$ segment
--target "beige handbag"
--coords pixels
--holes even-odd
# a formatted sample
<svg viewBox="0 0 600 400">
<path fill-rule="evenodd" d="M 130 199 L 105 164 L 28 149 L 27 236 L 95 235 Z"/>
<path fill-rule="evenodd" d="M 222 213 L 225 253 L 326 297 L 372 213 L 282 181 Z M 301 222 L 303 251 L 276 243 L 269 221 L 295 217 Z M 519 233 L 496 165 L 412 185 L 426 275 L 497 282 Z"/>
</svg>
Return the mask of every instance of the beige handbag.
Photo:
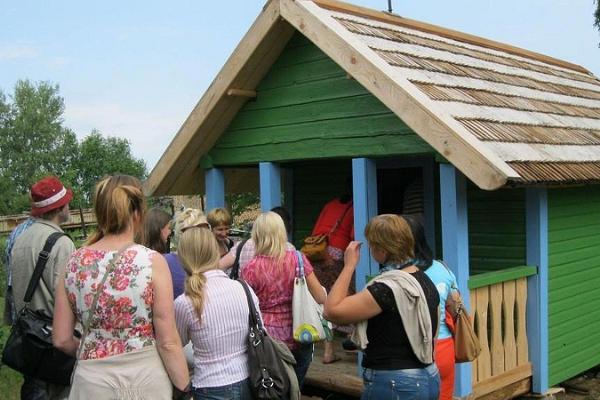
<svg viewBox="0 0 600 400">
<path fill-rule="evenodd" d="M 455 287 L 452 287 L 446 302 L 446 311 L 451 317 L 451 324 L 448 324 L 448 318 L 446 321 L 454 337 L 455 362 L 460 363 L 473 361 L 481 352 L 481 346 L 478 338 L 475 333 L 470 317 L 465 307 L 459 292 Z"/>
</svg>

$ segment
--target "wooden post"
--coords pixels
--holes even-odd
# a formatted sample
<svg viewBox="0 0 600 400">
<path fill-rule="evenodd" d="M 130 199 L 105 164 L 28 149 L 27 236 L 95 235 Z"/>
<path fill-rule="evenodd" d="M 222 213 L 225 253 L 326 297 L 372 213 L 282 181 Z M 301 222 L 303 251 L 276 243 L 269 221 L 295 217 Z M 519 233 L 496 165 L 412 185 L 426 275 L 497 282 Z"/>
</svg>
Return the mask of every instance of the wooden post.
<svg viewBox="0 0 600 400">
<path fill-rule="evenodd" d="M 260 194 L 261 210 L 265 212 L 270 210 L 274 207 L 281 206 L 281 172 L 278 164 L 270 162 L 262 162 L 259 164 L 260 186 Z"/>
<path fill-rule="evenodd" d="M 527 188 L 526 193 L 527 212 L 526 217 L 526 227 L 527 265 L 537 265 L 538 273 L 528 278 L 527 289 L 527 335 L 534 339 L 529 341 L 529 357 L 533 367 L 532 386 L 532 392 L 544 394 L 548 389 L 548 297 L 548 209 L 547 190 L 543 188 Z"/>
<path fill-rule="evenodd" d="M 372 258 L 364 234 L 364 230 L 369 220 L 377 214 L 377 186 L 376 165 L 373 160 L 364 158 L 352 159 L 353 181 L 353 200 L 355 240 L 363 242 L 361 249 L 361 259 L 356 269 L 355 280 L 357 293 L 365 287 L 367 276 L 374 274 L 378 272 L 378 264 Z"/>
<path fill-rule="evenodd" d="M 465 304 L 470 310 L 470 294 L 468 289 L 469 269 L 469 251 L 467 205 L 466 179 L 452 164 L 440 164 L 440 194 L 442 225 L 443 257 L 454 273 Z M 460 398 L 467 397 L 472 391 L 472 368 L 471 363 L 456 364 L 456 374 L 454 395 Z"/>
<path fill-rule="evenodd" d="M 225 191 L 224 174 L 222 170 L 217 168 L 211 168 L 205 171 L 206 199 L 206 207 L 204 211 L 205 213 L 215 208 L 221 207 L 225 207 Z"/>
<path fill-rule="evenodd" d="M 289 213 L 292 221 L 292 225 L 295 218 L 294 217 L 294 173 L 293 169 L 289 168 L 283 168 L 283 204 Z M 293 231 L 293 226 L 292 227 L 292 231 L 288 235 L 288 240 L 293 243 L 294 242 Z"/>
</svg>

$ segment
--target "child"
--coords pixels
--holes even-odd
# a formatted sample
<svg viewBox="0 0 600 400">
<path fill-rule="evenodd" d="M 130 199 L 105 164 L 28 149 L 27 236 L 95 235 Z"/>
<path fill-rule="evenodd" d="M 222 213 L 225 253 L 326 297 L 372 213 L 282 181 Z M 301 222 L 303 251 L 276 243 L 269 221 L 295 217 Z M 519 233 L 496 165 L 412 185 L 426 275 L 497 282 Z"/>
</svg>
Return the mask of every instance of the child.
<svg viewBox="0 0 600 400">
<path fill-rule="evenodd" d="M 207 219 L 216 238 L 219 245 L 219 249 L 220 257 L 225 256 L 234 244 L 232 240 L 229 237 L 229 232 L 232 222 L 231 214 L 224 208 L 216 208 L 207 213 Z"/>
</svg>

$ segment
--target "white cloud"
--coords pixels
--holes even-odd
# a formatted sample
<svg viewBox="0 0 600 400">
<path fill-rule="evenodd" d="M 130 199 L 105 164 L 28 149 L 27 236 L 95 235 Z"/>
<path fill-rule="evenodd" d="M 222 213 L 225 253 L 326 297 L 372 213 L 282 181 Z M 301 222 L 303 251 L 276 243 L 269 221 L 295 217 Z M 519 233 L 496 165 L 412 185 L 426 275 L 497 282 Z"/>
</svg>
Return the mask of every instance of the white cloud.
<svg viewBox="0 0 600 400">
<path fill-rule="evenodd" d="M 97 129 L 105 136 L 113 136 L 126 138 L 130 141 L 133 155 L 137 158 L 145 159 L 148 170 L 152 169 L 182 124 L 186 116 L 184 111 L 179 115 L 151 112 L 145 112 L 129 109 L 117 103 L 87 103 L 85 104 L 67 105 L 65 112 L 65 125 L 73 129 L 80 139 L 88 135 L 93 128 Z"/>
<path fill-rule="evenodd" d="M 54 57 L 52 58 L 47 61 L 48 66 L 55 68 L 59 68 L 67 66 L 71 63 L 71 59 L 67 57 Z"/>
<path fill-rule="evenodd" d="M 27 45 L 5 45 L 0 47 L 0 60 L 8 60 L 29 59 L 37 57 L 38 51 L 35 47 Z"/>
</svg>

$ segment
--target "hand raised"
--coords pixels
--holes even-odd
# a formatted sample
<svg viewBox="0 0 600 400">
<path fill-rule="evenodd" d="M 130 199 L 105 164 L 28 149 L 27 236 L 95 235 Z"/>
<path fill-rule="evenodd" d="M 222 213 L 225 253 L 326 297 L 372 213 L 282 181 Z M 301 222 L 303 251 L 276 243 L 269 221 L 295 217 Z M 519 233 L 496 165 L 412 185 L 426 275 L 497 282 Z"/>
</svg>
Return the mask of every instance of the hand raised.
<svg viewBox="0 0 600 400">
<path fill-rule="evenodd" d="M 347 247 L 344 254 L 344 262 L 345 266 L 351 266 L 353 269 L 357 265 L 360 259 L 360 249 L 363 242 L 357 241 L 351 241 Z"/>
</svg>

